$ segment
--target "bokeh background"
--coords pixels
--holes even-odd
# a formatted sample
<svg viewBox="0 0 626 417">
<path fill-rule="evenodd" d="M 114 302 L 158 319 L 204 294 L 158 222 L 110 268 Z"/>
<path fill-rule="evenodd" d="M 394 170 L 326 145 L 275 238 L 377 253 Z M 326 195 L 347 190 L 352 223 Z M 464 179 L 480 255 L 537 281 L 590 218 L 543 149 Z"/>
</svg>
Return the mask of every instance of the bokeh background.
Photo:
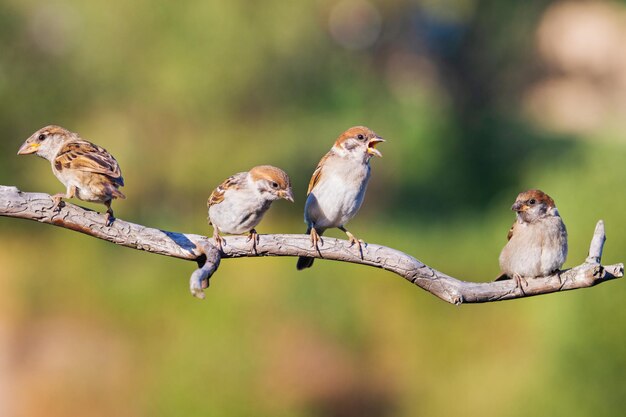
<svg viewBox="0 0 626 417">
<path fill-rule="evenodd" d="M 292 177 L 297 203 L 277 202 L 258 229 L 262 233 L 304 231 L 302 212 L 309 175 L 340 132 L 353 125 L 366 124 L 388 140 L 380 148 L 385 158 L 372 161 L 373 174 L 364 207 L 349 227 L 358 237 L 402 250 L 446 273 L 466 280 L 487 281 L 498 275 L 497 258 L 514 215 L 509 209 L 518 191 L 539 187 L 553 196 L 568 227 L 571 242 L 567 268 L 583 262 L 596 220 L 605 219 L 608 237 L 603 263 L 624 262 L 626 253 L 626 168 L 626 1 L 401 0 L 217 1 L 110 0 L 106 2 L 1 0 L 0 11 L 0 183 L 27 191 L 62 192 L 46 161 L 14 155 L 24 139 L 44 124 L 60 124 L 109 149 L 122 164 L 128 199 L 113 204 L 118 218 L 175 231 L 208 234 L 205 201 L 211 190 L 228 175 L 262 163 L 283 167 Z M 616 416 L 626 406 L 626 316 L 624 283 L 618 280 L 595 288 L 514 301 L 454 307 L 387 272 L 360 266 L 320 261 L 309 271 L 296 273 L 294 258 L 224 260 L 203 303 L 191 297 L 186 286 L 194 264 L 131 250 L 65 230 L 4 217 L 0 221 L 0 415 L 9 417 L 68 416 L 368 416 Z"/>
</svg>

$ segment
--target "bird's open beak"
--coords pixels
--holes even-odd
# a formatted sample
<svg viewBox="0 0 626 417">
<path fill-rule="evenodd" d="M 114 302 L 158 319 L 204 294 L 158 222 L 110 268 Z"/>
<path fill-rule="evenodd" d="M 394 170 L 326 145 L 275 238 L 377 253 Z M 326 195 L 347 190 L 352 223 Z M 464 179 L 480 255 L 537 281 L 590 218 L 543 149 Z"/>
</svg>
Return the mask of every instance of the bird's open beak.
<svg viewBox="0 0 626 417">
<path fill-rule="evenodd" d="M 284 190 L 280 192 L 280 197 L 285 199 L 293 203 L 294 201 L 294 200 L 291 188 L 287 190 Z"/>
<path fill-rule="evenodd" d="M 17 153 L 19 155 L 23 155 L 30 154 L 34 153 L 39 149 L 40 145 L 39 143 L 31 143 L 25 142 L 20 148 Z"/>
<path fill-rule="evenodd" d="M 527 211 L 528 207 L 528 206 L 521 202 L 515 202 L 511 208 L 511 210 L 518 212 L 522 212 Z"/>
<path fill-rule="evenodd" d="M 380 143 L 385 142 L 385 140 L 377 136 L 377 137 L 372 138 L 368 143 L 367 152 L 368 154 L 380 157 L 382 157 L 382 153 L 378 150 L 375 147 Z"/>
</svg>

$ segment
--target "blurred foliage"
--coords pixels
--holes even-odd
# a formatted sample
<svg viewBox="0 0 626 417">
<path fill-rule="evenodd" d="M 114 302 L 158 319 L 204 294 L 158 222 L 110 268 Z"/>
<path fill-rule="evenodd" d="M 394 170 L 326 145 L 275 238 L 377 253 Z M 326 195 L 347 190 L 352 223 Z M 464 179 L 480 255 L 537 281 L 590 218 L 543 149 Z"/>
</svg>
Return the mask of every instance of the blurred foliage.
<svg viewBox="0 0 626 417">
<path fill-rule="evenodd" d="M 43 125 L 57 123 L 109 149 L 122 165 L 128 199 L 113 204 L 119 218 L 169 230 L 207 234 L 205 199 L 225 177 L 259 164 L 275 164 L 291 174 L 297 204 L 276 203 L 258 230 L 262 233 L 304 231 L 302 209 L 310 173 L 338 134 L 351 125 L 366 124 L 388 140 L 380 149 L 386 157 L 373 161 L 373 175 L 364 207 L 350 226 L 358 237 L 402 250 L 455 277 L 484 281 L 498 275 L 497 258 L 514 215 L 508 210 L 518 191 L 539 187 L 555 198 L 570 232 L 570 267 L 583 261 L 596 220 L 605 219 L 608 236 L 604 263 L 622 262 L 626 247 L 624 204 L 626 128 L 609 117 L 626 109 L 626 82 L 617 70 L 624 48 L 606 56 L 607 70 L 588 73 L 562 59 L 558 48 L 542 52 L 539 28 L 569 10 L 565 22 L 583 30 L 580 47 L 598 50 L 570 3 L 468 0 L 430 1 L 317 0 L 304 2 L 194 1 L 181 2 L 112 0 L 105 2 L 6 0 L 0 3 L 0 121 L 0 183 L 29 191 L 59 192 L 61 188 L 45 161 L 14 155 L 23 140 Z M 121 248 L 67 231 L 12 219 L 0 219 L 0 416 L 114 415 L 119 416 L 388 416 L 617 415 L 624 406 L 624 292 L 620 281 L 583 291 L 477 306 L 452 307 L 380 270 L 321 261 L 310 271 L 295 273 L 295 259 L 254 259 L 223 262 L 204 303 L 191 299 L 186 288 L 192 264 Z M 536 105 L 542 83 L 555 80 L 587 84 L 605 102 L 589 109 L 594 94 L 578 101 L 574 87 L 547 96 L 570 106 L 554 108 Z M 611 27 L 611 16 L 626 16 L 624 3 L 593 2 L 581 15 L 596 16 L 599 27 Z M 580 129 L 556 129 L 550 122 L 564 120 L 592 120 Z M 610 40 L 623 47 L 626 32 L 608 32 Z"/>
</svg>

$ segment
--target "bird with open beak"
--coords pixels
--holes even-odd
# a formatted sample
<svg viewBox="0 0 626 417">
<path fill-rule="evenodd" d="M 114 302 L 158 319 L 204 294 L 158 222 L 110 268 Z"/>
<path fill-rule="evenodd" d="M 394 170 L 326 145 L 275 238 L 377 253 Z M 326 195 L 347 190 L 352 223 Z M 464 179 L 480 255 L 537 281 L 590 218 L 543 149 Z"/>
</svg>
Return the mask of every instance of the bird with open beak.
<svg viewBox="0 0 626 417">
<path fill-rule="evenodd" d="M 305 206 L 304 219 L 307 226 L 306 234 L 310 234 L 312 246 L 318 248 L 319 243 L 323 243 L 320 236 L 329 228 L 338 228 L 346 233 L 352 245 L 356 244 L 361 252 L 363 241 L 357 238 L 345 228 L 345 224 L 356 215 L 362 204 L 370 176 L 370 161 L 373 156 L 382 157 L 382 153 L 375 146 L 385 141 L 369 128 L 362 126 L 356 126 L 348 129 L 339 136 L 330 150 L 320 161 L 313 174 L 309 184 Z M 299 257 L 296 269 L 301 270 L 312 266 L 314 258 L 308 257 Z"/>
<path fill-rule="evenodd" d="M 81 138 L 78 134 L 58 126 L 50 125 L 38 130 L 25 141 L 18 151 L 18 155 L 35 154 L 50 161 L 53 173 L 66 186 L 66 193 L 59 193 L 52 196 L 55 210 L 60 206 L 62 199 L 76 197 L 82 201 L 102 203 L 107 207 L 107 225 L 111 224 L 115 218 L 111 205 L 113 199 L 126 197 L 119 189 L 124 183 L 120 168 L 114 157 L 103 148 Z"/>
</svg>

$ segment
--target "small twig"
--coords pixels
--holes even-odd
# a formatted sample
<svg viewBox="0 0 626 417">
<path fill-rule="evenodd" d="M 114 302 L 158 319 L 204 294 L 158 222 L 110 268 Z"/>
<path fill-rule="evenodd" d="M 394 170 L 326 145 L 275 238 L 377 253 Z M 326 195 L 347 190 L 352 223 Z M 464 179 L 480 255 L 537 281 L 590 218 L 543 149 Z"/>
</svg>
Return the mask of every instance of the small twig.
<svg viewBox="0 0 626 417">
<path fill-rule="evenodd" d="M 66 204 L 57 212 L 52 211 L 53 201 L 49 195 L 41 193 L 24 193 L 13 187 L 0 186 L 0 216 L 14 217 L 38 221 L 77 231 L 124 246 L 172 257 L 199 262 L 199 268 L 190 277 L 190 289 L 195 296 L 202 297 L 202 290 L 207 287 L 209 278 L 217 269 L 222 258 L 231 258 L 265 256 L 306 256 L 373 266 L 393 272 L 447 302 L 455 304 L 491 302 L 588 287 L 623 276 L 623 264 L 604 266 L 600 264 L 605 235 L 602 221 L 598 222 L 590 248 L 590 254 L 586 262 L 569 270 L 548 277 L 528 279 L 523 294 L 512 280 L 492 282 L 474 282 L 462 281 L 437 271 L 409 255 L 394 249 L 374 244 L 367 244 L 360 253 L 348 241 L 326 237 L 318 249 L 311 247 L 310 236 L 284 234 L 260 235 L 254 252 L 245 236 L 227 236 L 221 253 L 212 240 L 204 236 L 164 231 L 116 219 L 110 227 L 106 225 L 104 216 L 72 204 Z"/>
<path fill-rule="evenodd" d="M 600 264 L 604 245 L 606 241 L 604 222 L 601 220 L 599 220 L 596 226 L 590 246 L 589 254 L 585 262 L 590 263 L 596 264 Z"/>
</svg>

